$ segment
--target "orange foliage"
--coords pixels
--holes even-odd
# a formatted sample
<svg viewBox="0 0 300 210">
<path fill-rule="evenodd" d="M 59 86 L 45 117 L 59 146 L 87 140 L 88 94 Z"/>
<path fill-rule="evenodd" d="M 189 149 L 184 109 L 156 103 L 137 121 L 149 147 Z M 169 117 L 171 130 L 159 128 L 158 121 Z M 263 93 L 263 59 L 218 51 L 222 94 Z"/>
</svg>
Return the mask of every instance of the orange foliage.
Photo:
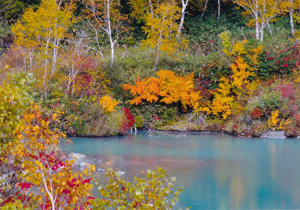
<svg viewBox="0 0 300 210">
<path fill-rule="evenodd" d="M 149 78 L 145 78 L 141 81 L 139 75 L 137 80 L 134 85 L 126 84 L 124 86 L 125 90 L 130 90 L 132 95 L 136 97 L 130 101 L 131 104 L 135 104 L 137 105 L 141 103 L 145 100 L 151 103 L 159 101 L 167 104 L 176 103 L 180 101 L 184 108 L 190 106 L 194 108 L 194 110 L 199 109 L 200 105 L 199 101 L 202 97 L 200 95 L 200 91 L 194 91 L 194 74 L 192 73 L 187 76 L 176 76 L 174 72 L 167 70 L 161 70 L 156 73 L 158 78 L 153 77 Z"/>
</svg>

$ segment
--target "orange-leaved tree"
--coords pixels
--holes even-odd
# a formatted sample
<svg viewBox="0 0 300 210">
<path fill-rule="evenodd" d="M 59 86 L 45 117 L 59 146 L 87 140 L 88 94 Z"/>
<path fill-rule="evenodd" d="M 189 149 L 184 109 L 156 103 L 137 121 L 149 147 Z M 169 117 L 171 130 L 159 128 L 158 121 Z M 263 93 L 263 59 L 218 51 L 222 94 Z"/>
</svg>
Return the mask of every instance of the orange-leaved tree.
<svg viewBox="0 0 300 210">
<path fill-rule="evenodd" d="M 125 90 L 129 90 L 134 97 L 129 103 L 137 105 L 147 101 L 151 103 L 156 102 L 161 102 L 166 104 L 170 104 L 180 102 L 185 109 L 188 106 L 192 107 L 194 110 L 201 111 L 200 101 L 202 97 L 200 91 L 194 91 L 194 74 L 192 73 L 186 76 L 177 76 L 173 71 L 165 70 L 161 70 L 156 73 L 158 78 L 155 77 L 145 78 L 141 80 L 139 75 L 137 80 L 134 85 L 126 84 L 124 86 Z"/>
</svg>

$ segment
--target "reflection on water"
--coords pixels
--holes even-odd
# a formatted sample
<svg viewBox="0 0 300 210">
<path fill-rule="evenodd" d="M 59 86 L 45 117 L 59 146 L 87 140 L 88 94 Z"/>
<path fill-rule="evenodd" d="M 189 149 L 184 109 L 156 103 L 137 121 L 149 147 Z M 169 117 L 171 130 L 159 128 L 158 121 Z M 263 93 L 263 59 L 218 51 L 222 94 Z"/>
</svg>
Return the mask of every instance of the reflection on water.
<svg viewBox="0 0 300 210">
<path fill-rule="evenodd" d="M 170 176 L 177 176 L 176 186 L 184 186 L 184 192 L 179 198 L 180 202 L 178 207 L 184 208 L 191 205 L 195 209 L 300 209 L 300 141 L 295 140 L 235 138 L 227 135 L 164 134 L 160 133 L 149 136 L 144 132 L 140 132 L 136 135 L 121 137 L 92 139 L 86 138 L 72 138 L 73 144 L 64 147 L 70 152 L 83 153 L 93 160 L 97 169 L 101 168 L 112 167 L 125 171 L 125 178 L 132 181 L 134 176 L 145 176 L 140 172 L 149 169 L 154 169 L 158 166 L 163 167 Z"/>
</svg>

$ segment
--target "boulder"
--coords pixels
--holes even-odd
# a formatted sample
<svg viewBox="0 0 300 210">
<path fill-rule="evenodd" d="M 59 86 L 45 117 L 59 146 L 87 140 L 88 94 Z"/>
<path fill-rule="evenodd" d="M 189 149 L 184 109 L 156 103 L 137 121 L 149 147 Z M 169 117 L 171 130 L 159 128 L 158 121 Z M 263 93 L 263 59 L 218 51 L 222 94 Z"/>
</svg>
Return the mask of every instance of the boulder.
<svg viewBox="0 0 300 210">
<path fill-rule="evenodd" d="M 126 173 L 122 171 L 117 171 L 116 174 L 124 175 Z"/>
<path fill-rule="evenodd" d="M 78 153 L 71 153 L 67 156 L 71 159 L 77 159 L 78 160 L 87 158 L 86 157 L 86 156 L 82 154 Z"/>
<path fill-rule="evenodd" d="M 79 165 L 84 162 L 87 162 L 88 160 L 86 156 L 82 154 L 78 153 L 70 153 L 67 158 L 67 160 L 72 160 L 74 161 L 74 165 Z"/>
<path fill-rule="evenodd" d="M 282 139 L 287 138 L 285 134 L 285 131 L 283 130 L 279 130 L 281 131 L 273 131 L 268 133 L 261 136 L 261 138 L 269 138 L 278 139 Z"/>
<path fill-rule="evenodd" d="M 81 168 L 82 166 L 84 168 L 90 166 L 90 164 L 86 162 L 82 162 L 79 164 Z"/>
</svg>

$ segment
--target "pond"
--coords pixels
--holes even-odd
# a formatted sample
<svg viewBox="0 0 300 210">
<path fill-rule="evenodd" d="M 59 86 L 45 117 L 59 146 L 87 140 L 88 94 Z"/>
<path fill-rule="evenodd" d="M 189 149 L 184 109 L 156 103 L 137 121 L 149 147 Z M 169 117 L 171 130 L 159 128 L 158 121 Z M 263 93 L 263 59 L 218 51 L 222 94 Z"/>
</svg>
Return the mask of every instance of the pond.
<svg viewBox="0 0 300 210">
<path fill-rule="evenodd" d="M 96 169 L 110 167 L 117 168 L 125 172 L 124 178 L 131 181 L 135 175 L 139 177 L 145 176 L 140 172 L 149 169 L 154 169 L 159 166 L 165 169 L 170 176 L 175 176 L 177 180 L 175 187 L 182 186 L 184 191 L 179 197 L 179 203 L 176 208 L 183 208 L 189 206 L 196 210 L 201 209 L 300 209 L 300 142 L 296 139 L 272 139 L 238 138 L 224 134 L 178 134 L 156 133 L 149 135 L 145 132 L 137 132 L 139 133 L 121 137 L 101 138 L 70 138 L 74 142 L 67 147 L 69 152 L 73 152 L 85 154 L 94 162 Z"/>
</svg>

